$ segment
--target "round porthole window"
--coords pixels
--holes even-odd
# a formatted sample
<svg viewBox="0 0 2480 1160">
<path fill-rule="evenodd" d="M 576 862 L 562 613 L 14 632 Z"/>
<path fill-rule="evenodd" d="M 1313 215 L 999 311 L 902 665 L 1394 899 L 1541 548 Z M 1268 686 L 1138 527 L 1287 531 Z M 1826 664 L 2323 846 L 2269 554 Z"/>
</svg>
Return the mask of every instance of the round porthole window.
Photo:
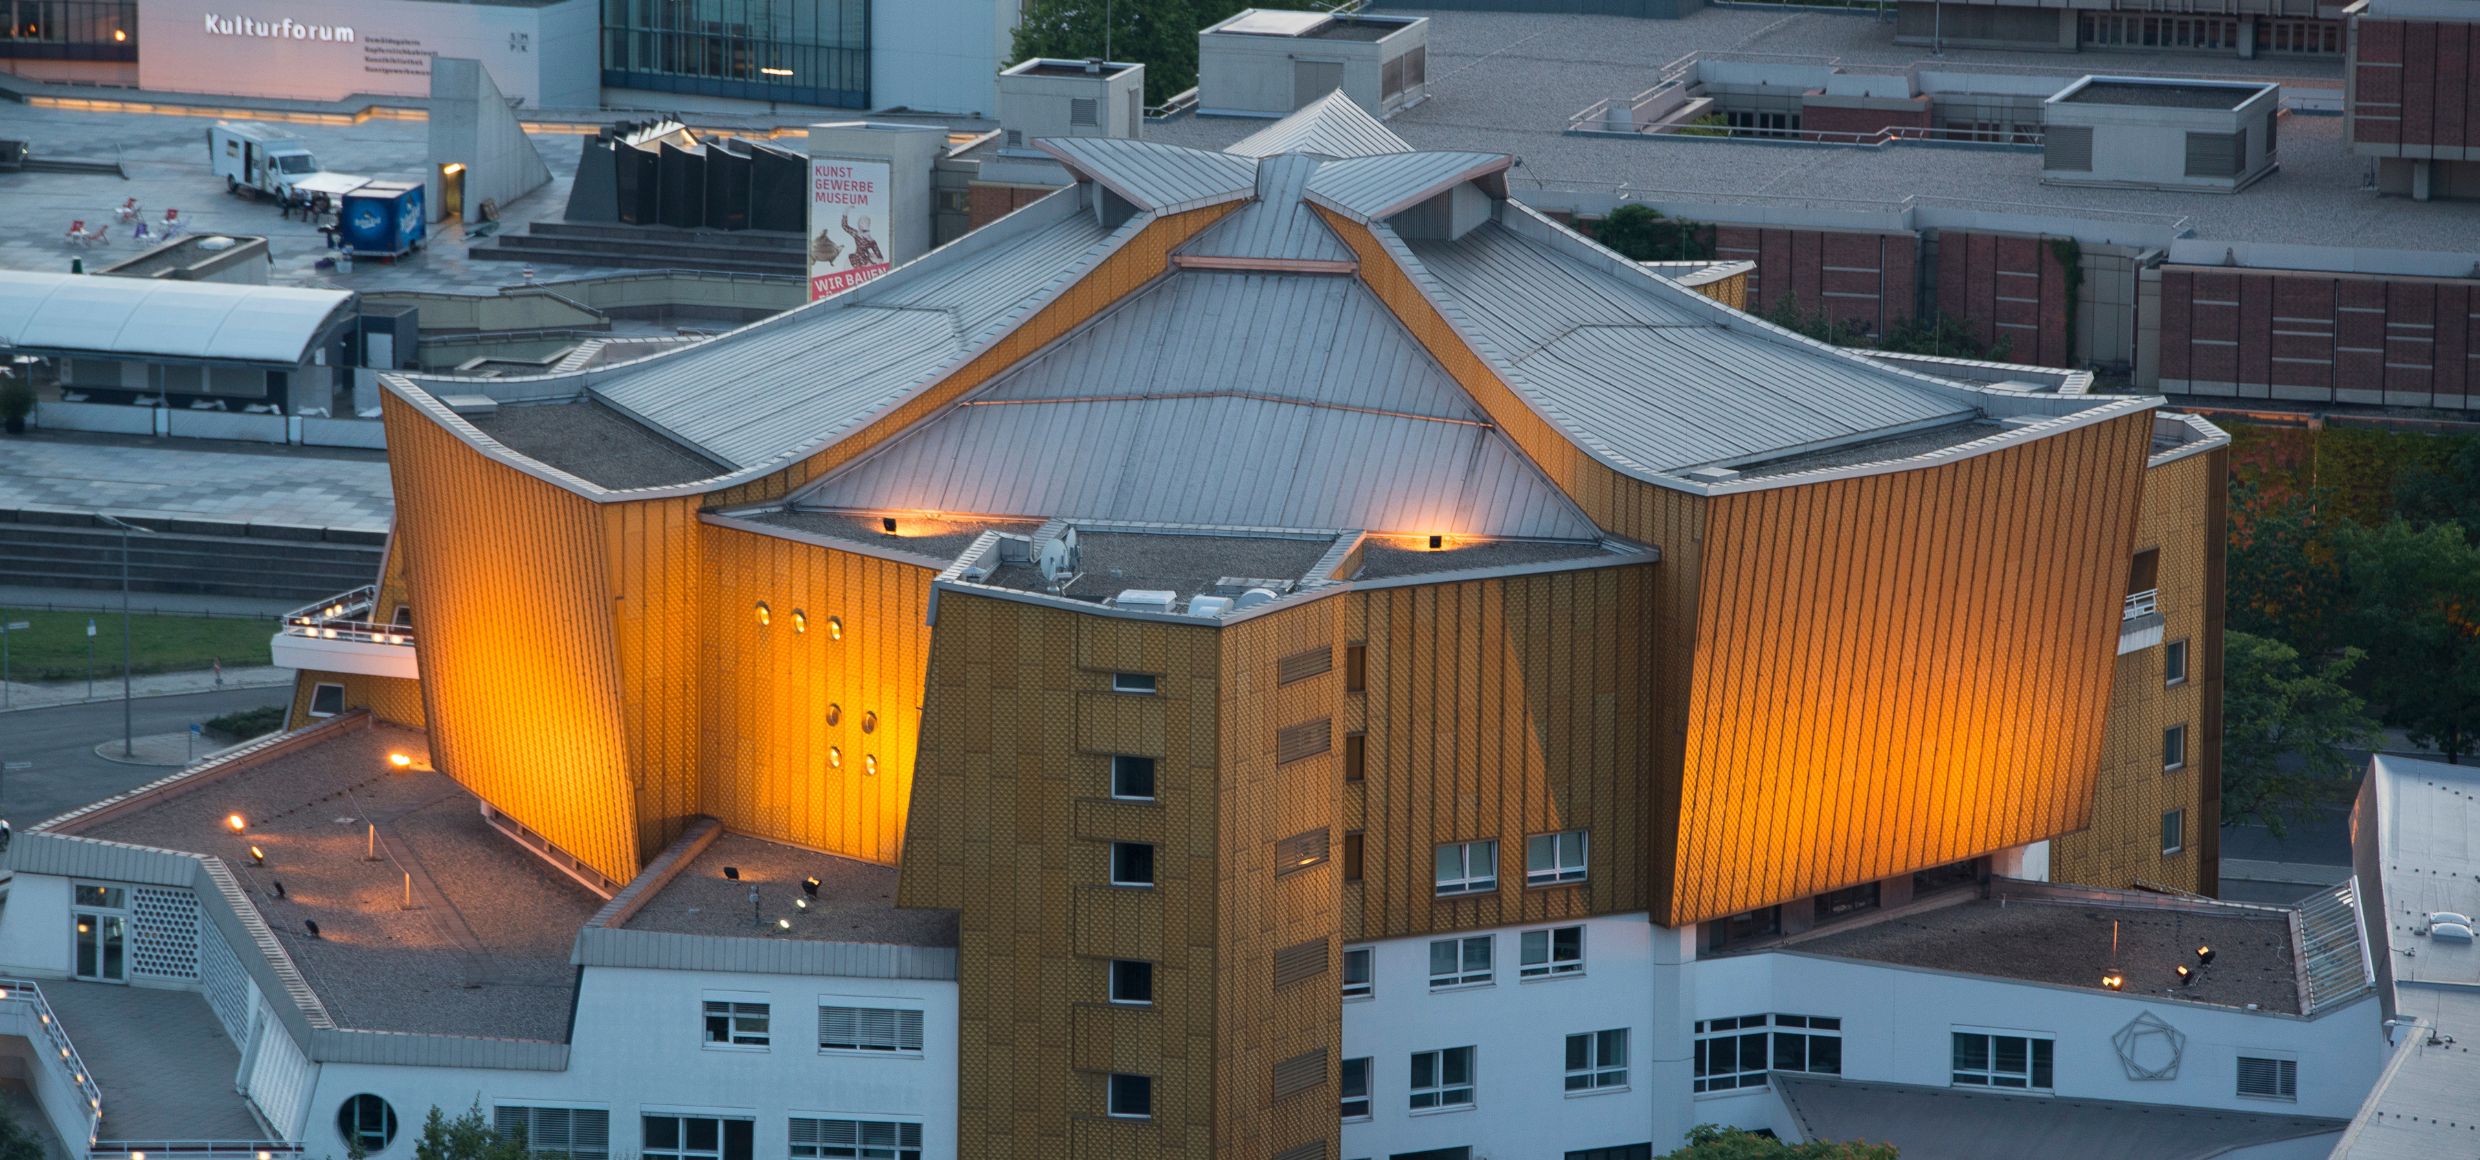
<svg viewBox="0 0 2480 1160">
<path fill-rule="evenodd" d="M 843 635 L 843 625 L 840 617 L 832 616 L 827 619 L 828 636 L 833 640 L 841 640 Z"/>
<path fill-rule="evenodd" d="M 397 1134 L 398 1124 L 396 1113 L 383 1098 L 370 1094 L 359 1094 L 348 1099 L 340 1107 L 337 1119 L 339 1131 L 348 1148 L 355 1148 L 366 1154 L 375 1154 L 385 1149 Z"/>
<path fill-rule="evenodd" d="M 792 623 L 795 633 L 806 633 L 806 612 L 800 609 L 795 609 L 792 614 Z"/>
<path fill-rule="evenodd" d="M 827 761 L 830 768 L 841 768 L 841 756 L 840 747 L 831 747 L 828 752 Z"/>
<path fill-rule="evenodd" d="M 878 764 L 874 754 L 869 755 L 865 755 L 865 774 L 874 776 L 878 771 Z"/>
<path fill-rule="evenodd" d="M 840 725 L 841 715 L 840 705 L 831 703 L 826 709 L 826 723 L 830 726 Z"/>
<path fill-rule="evenodd" d="M 754 612 L 757 621 L 762 627 L 771 623 L 771 610 L 765 602 L 761 601 L 755 604 Z"/>
<path fill-rule="evenodd" d="M 874 732 L 877 719 L 875 711 L 865 711 L 861 724 L 862 732 L 867 733 Z"/>
</svg>

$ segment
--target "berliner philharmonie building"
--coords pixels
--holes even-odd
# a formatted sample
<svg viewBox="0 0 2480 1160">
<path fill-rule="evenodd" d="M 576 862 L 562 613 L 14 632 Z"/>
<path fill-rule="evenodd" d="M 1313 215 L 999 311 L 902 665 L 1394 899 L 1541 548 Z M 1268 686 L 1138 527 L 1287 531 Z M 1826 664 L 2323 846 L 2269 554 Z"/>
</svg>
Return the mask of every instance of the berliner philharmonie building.
<svg viewBox="0 0 2480 1160">
<path fill-rule="evenodd" d="M 1415 151 L 1342 99 L 1318 103 L 1221 153 L 1106 138 L 1042 142 L 1076 183 L 862 287 L 707 340 L 612 345 L 538 378 L 389 378 L 384 407 L 398 518 L 384 576 L 286 621 L 278 658 L 302 670 L 290 734 L 17 835 L 0 969 L 39 981 L 74 1036 L 83 986 L 127 983 L 180 995 L 230 1041 L 235 1127 L 309 1155 L 409 1156 L 425 1111 L 475 1108 L 573 1160 L 792 1157 L 1651 1157 L 1701 1121 L 1822 1135 L 1920 1094 L 2048 1116 L 2010 1087 L 2161 1113 L 2127 1154 L 2174 1156 L 2178 1118 L 2214 1108 L 2220 1146 L 2338 1129 L 2382 1063 L 2349 890 L 2298 909 L 2215 903 L 2225 435 L 2150 398 L 2095 394 L 2085 374 L 1835 349 L 1740 312 L 1741 267 L 1631 263 L 1508 198 L 1508 155 Z M 2186 1061 L 2145 1079 L 2114 1031 L 2176 1025 Z M 90 1141 L 140 1138 L 103 1065 Z M 2293 1061 L 2291 1102 L 2243 1101 L 2262 1058 Z M 2201 935 L 2228 948 L 2190 988 L 2161 985 Z"/>
</svg>

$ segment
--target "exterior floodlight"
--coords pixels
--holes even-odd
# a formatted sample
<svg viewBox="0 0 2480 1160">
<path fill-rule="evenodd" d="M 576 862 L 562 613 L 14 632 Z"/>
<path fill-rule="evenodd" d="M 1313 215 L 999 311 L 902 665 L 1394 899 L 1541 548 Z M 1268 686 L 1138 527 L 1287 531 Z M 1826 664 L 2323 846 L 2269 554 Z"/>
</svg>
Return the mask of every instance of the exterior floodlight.
<svg viewBox="0 0 2480 1160">
<path fill-rule="evenodd" d="M 246 829 L 246 820 L 240 813 L 230 813 L 225 820 L 226 826 L 238 834 Z"/>
<path fill-rule="evenodd" d="M 805 894 L 811 898 L 817 898 L 823 882 L 817 877 L 813 875 L 806 878 L 802 885 Z"/>
<path fill-rule="evenodd" d="M 2124 975 L 2114 970 L 2101 976 L 2101 985 L 2106 989 L 2117 991 L 2122 990 L 2124 983 Z"/>
<path fill-rule="evenodd" d="M 779 918 L 777 925 L 779 930 L 783 930 L 787 931 L 791 929 L 791 921 L 787 918 Z"/>
<path fill-rule="evenodd" d="M 392 752 L 388 758 L 390 764 L 395 767 L 401 769 L 410 767 L 413 763 L 413 759 L 410 755 L 400 752 Z"/>
<path fill-rule="evenodd" d="M 728 880 L 738 881 L 740 877 L 740 872 L 738 866 L 725 866 L 722 872 L 724 877 Z"/>
<path fill-rule="evenodd" d="M 810 901 L 807 897 L 794 899 L 794 904 L 797 910 L 806 911 L 809 907 Z"/>
<path fill-rule="evenodd" d="M 2197 957 L 2200 963 L 2208 964 L 2213 961 L 2216 953 L 2209 945 L 2200 945 L 2197 949 Z"/>
<path fill-rule="evenodd" d="M 2182 986 L 2192 984 L 2194 977 L 2194 972 L 2182 963 L 2175 968 L 2177 978 Z"/>
<path fill-rule="evenodd" d="M 265 855 L 261 846 L 253 845 L 249 847 L 252 866 L 265 866 Z"/>
</svg>

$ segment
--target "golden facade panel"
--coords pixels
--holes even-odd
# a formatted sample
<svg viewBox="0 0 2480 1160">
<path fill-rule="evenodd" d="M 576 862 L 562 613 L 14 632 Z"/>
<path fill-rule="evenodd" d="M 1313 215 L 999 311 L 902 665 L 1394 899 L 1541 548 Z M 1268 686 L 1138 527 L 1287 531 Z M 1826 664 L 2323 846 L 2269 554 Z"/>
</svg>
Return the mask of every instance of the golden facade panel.
<svg viewBox="0 0 2480 1160">
<path fill-rule="evenodd" d="M 416 680 L 305 670 L 297 673 L 293 698 L 288 708 L 285 729 L 298 729 L 316 722 L 310 715 L 311 699 L 316 686 L 323 684 L 340 685 L 343 690 L 344 710 L 368 709 L 381 721 L 418 730 L 426 726 L 420 684 Z"/>
</svg>

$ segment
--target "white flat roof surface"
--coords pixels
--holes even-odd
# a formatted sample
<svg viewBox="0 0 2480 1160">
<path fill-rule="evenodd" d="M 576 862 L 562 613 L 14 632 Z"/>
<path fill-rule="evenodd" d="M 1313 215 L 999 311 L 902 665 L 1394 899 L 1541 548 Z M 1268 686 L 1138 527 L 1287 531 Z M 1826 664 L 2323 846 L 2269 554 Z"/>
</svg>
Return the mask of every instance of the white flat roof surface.
<svg viewBox="0 0 2480 1160">
<path fill-rule="evenodd" d="M 1315 29 L 1331 19 L 1325 12 L 1308 11 L 1253 10 L 1239 15 L 1216 30 L 1221 32 L 1281 36 L 1296 36 Z"/>
<path fill-rule="evenodd" d="M 346 291 L 44 273 L 0 272 L 0 346 L 35 350 L 288 364 L 299 363 L 330 317 L 354 297 Z"/>
</svg>

